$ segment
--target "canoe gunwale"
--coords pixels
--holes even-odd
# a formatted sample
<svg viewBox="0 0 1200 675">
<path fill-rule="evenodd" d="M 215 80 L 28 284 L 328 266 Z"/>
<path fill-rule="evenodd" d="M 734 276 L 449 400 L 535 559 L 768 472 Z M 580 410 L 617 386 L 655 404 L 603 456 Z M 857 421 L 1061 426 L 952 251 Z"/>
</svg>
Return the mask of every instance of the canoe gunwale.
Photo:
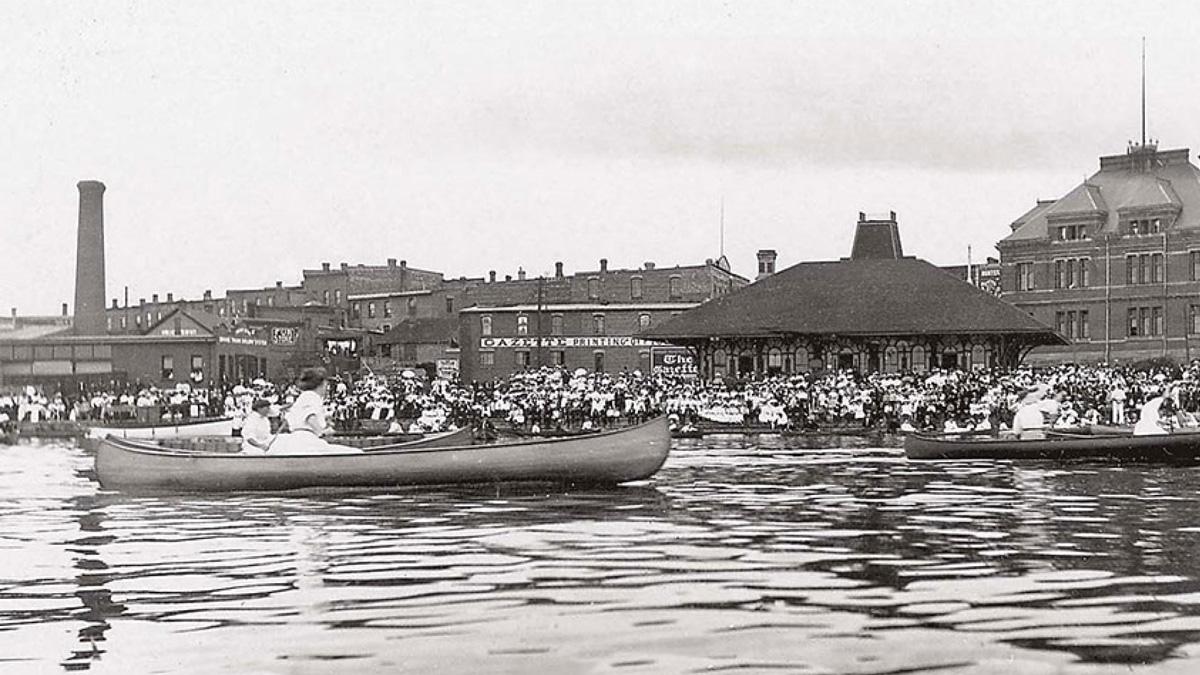
<svg viewBox="0 0 1200 675">
<path fill-rule="evenodd" d="M 583 439 L 596 440 L 650 426 L 661 421 L 660 417 L 643 423 L 623 428 L 576 436 L 542 438 L 535 441 L 530 440 L 457 446 L 422 445 L 430 439 L 419 439 L 396 444 L 372 447 L 362 452 L 320 455 L 304 454 L 263 454 L 223 453 L 181 450 L 161 447 L 151 439 L 126 438 L 110 435 L 103 440 L 127 452 L 161 456 L 170 456 L 182 458 L 239 458 L 252 459 L 275 458 L 350 457 L 365 453 L 375 457 L 391 454 L 410 454 L 416 452 L 432 452 L 482 450 L 492 450 L 531 445 L 552 445 L 566 443 L 576 443 Z"/>
</svg>

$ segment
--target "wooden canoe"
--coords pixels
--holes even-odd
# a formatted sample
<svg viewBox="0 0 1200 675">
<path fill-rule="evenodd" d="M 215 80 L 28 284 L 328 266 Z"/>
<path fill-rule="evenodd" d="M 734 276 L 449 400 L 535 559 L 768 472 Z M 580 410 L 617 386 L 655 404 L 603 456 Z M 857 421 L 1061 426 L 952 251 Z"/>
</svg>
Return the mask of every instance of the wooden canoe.
<svg viewBox="0 0 1200 675">
<path fill-rule="evenodd" d="M 496 444 L 437 447 L 403 445 L 390 449 L 375 448 L 365 453 L 296 456 L 199 453 L 166 449 L 152 442 L 110 436 L 100 442 L 95 461 L 96 473 L 103 488 L 123 490 L 216 491 L 279 490 L 320 487 L 378 487 L 464 483 L 470 484 L 523 482 L 569 484 L 616 484 L 648 478 L 660 469 L 669 452 L 670 440 L 665 417 L 637 426 L 579 437 Z"/>
<path fill-rule="evenodd" d="M 1085 428 L 1067 432 L 1047 430 L 1047 438 L 1036 440 L 1019 440 L 1012 436 L 950 435 L 935 436 L 918 434 L 911 434 L 905 437 L 904 446 L 907 458 L 917 460 L 999 459 L 1008 460 L 1094 460 L 1112 462 L 1151 462 L 1189 464 L 1200 463 L 1200 432 L 1186 431 L 1160 435 L 1134 436 L 1128 433 L 1095 433 Z"/>
<path fill-rule="evenodd" d="M 81 423 L 85 436 L 91 438 L 98 439 L 110 436 L 133 439 L 178 438 L 208 436 L 232 436 L 233 422 L 232 418 L 216 417 L 163 422 L 152 424 L 97 424 Z"/>
</svg>

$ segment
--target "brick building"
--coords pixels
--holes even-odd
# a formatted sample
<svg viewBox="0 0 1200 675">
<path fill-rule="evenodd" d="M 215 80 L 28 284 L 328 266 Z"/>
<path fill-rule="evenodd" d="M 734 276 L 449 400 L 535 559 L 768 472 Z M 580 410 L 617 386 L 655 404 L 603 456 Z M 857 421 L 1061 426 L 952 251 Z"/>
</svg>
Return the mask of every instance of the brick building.
<svg viewBox="0 0 1200 675">
<path fill-rule="evenodd" d="M 1153 143 L 1130 145 L 1125 154 L 1101 157 L 1099 170 L 1059 199 L 1042 200 L 1011 224 L 1011 233 L 996 245 L 1001 255 L 1003 297 L 1068 338 L 1069 345 L 1037 349 L 1029 358 L 1035 362 L 1127 362 L 1165 356 L 1184 362 L 1200 355 L 1200 168 L 1190 162 L 1188 149 L 1161 150 Z"/>
<path fill-rule="evenodd" d="M 553 278 L 520 278 L 497 282 L 491 273 L 488 282 L 466 288 L 462 298 L 471 305 L 459 311 L 458 334 L 461 379 L 465 381 L 486 381 L 539 365 L 556 365 L 602 371 L 651 370 L 654 350 L 668 347 L 646 341 L 639 334 L 700 303 L 742 287 L 749 281 L 731 272 L 724 258 L 699 265 L 661 267 L 649 262 L 636 269 L 610 269 L 607 260 L 602 258 L 598 269 L 566 275 L 558 262 Z"/>
</svg>

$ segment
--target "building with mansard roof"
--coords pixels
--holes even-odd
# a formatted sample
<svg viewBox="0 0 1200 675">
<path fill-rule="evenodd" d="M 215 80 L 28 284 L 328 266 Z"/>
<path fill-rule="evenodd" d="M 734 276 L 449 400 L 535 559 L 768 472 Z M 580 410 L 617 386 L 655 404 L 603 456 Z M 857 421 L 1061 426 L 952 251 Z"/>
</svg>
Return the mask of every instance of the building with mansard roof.
<svg viewBox="0 0 1200 675">
<path fill-rule="evenodd" d="M 1029 356 L 1033 362 L 1131 362 L 1166 356 L 1182 362 L 1199 356 L 1200 338 L 1200 168 L 1191 162 L 1188 149 L 1160 150 L 1154 142 L 1129 146 L 1124 154 L 1101 157 L 1099 170 L 1059 199 L 1042 200 L 1011 224 L 1009 235 L 999 242 L 1003 297 L 1068 338 L 1069 344 L 1038 349 Z"/>
</svg>

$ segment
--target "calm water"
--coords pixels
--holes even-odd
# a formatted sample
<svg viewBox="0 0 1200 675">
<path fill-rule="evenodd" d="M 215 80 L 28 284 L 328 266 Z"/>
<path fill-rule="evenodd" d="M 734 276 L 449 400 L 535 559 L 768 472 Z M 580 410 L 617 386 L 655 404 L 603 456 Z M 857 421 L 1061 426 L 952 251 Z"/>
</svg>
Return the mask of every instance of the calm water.
<svg viewBox="0 0 1200 675">
<path fill-rule="evenodd" d="M 101 492 L 88 476 L 91 458 L 72 444 L 0 446 L 0 672 L 453 672 L 630 673 L 693 672 L 978 673 L 1200 672 L 1200 469 L 994 463 L 914 464 L 895 448 L 805 447 L 802 439 L 727 437 L 678 442 L 664 471 L 644 486 L 570 494 L 488 489 L 415 490 L 389 493 L 140 497 Z"/>
</svg>

